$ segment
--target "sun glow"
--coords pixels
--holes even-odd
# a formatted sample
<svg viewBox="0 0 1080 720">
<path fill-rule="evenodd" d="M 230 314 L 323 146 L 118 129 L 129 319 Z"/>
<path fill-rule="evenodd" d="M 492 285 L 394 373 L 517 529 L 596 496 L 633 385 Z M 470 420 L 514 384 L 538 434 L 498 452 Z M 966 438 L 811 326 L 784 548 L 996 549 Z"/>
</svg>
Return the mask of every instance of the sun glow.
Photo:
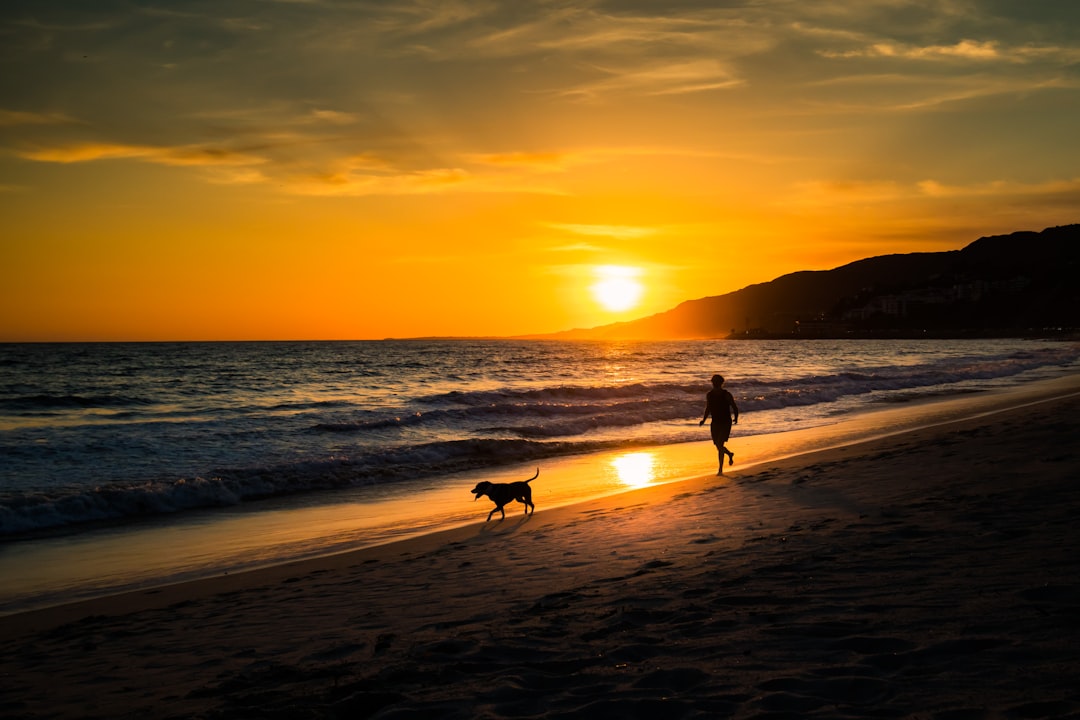
<svg viewBox="0 0 1080 720">
<path fill-rule="evenodd" d="M 631 488 L 641 488 L 649 485 L 655 479 L 654 462 L 654 454 L 646 452 L 637 452 L 619 456 L 612 461 L 612 465 L 620 482 Z"/>
<path fill-rule="evenodd" d="M 590 288 L 596 300 L 606 309 L 613 312 L 619 312 L 631 309 L 639 303 L 643 290 L 643 286 L 636 278 L 641 275 L 641 269 L 632 267 L 609 265 L 595 267 L 594 272 L 598 280 Z"/>
</svg>

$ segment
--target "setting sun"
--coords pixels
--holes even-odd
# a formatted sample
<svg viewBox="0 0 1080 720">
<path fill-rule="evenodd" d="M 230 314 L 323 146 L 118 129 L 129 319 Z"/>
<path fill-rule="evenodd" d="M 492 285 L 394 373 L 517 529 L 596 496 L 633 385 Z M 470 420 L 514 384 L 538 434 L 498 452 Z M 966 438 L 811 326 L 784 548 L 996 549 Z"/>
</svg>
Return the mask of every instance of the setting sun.
<svg viewBox="0 0 1080 720">
<path fill-rule="evenodd" d="M 642 284 L 636 279 L 641 273 L 641 269 L 632 267 L 607 265 L 594 268 L 598 281 L 590 287 L 596 300 L 606 309 L 613 312 L 620 312 L 634 308 L 639 303 L 643 290 Z"/>
<path fill-rule="evenodd" d="M 320 340 L 449 337 L 537 337 L 614 326 L 609 333 L 679 334 L 662 321 L 630 326 L 693 300 L 726 295 L 791 273 L 827 270 L 880 255 L 957 250 L 980 237 L 1077 223 L 1080 151 L 1072 118 L 1080 116 L 1078 3 L 1011 0 L 832 2 L 859 12 L 821 10 L 821 3 L 649 1 L 586 3 L 458 2 L 201 2 L 182 13 L 146 11 L 142 3 L 62 2 L 10 2 L 1 14 L 0 97 L 0 341 Z M 738 325 L 765 325 L 764 317 L 739 311 Z M 902 30 L 896 27 L 897 6 L 911 9 Z M 708 333 L 730 334 L 726 318 Z"/>
</svg>

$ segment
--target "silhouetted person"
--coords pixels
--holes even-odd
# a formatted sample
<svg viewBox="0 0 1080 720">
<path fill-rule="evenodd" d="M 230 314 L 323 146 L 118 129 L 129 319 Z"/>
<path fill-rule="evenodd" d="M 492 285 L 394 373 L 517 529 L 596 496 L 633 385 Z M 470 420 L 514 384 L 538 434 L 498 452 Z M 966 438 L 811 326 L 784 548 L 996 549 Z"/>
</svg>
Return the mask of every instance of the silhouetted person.
<svg viewBox="0 0 1080 720">
<path fill-rule="evenodd" d="M 726 443 L 730 437 L 732 425 L 738 422 L 739 410 L 730 392 L 723 388 L 725 380 L 721 375 L 717 374 L 711 377 L 713 389 L 707 393 L 704 415 L 698 426 L 703 425 L 708 418 L 712 415 L 711 430 L 711 437 L 718 451 L 719 466 L 718 475 L 723 474 L 724 454 L 728 456 L 729 465 L 733 464 L 734 454 L 726 448 Z"/>
</svg>

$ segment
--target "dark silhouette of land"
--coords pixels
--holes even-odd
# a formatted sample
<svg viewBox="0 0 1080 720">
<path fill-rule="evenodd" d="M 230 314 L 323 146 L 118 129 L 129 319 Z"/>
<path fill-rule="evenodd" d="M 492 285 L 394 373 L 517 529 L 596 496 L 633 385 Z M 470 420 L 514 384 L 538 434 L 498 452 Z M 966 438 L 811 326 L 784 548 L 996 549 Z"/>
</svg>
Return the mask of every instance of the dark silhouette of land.
<svg viewBox="0 0 1080 720">
<path fill-rule="evenodd" d="M 1030 232 L 980 238 L 958 251 L 900 254 L 872 257 L 829 270 L 796 272 L 727 294 L 684 302 L 671 310 L 638 320 L 535 337 L 554 339 L 646 339 L 820 337 L 1001 337 L 1063 335 L 1075 333 L 1080 323 L 1080 223 Z"/>
</svg>

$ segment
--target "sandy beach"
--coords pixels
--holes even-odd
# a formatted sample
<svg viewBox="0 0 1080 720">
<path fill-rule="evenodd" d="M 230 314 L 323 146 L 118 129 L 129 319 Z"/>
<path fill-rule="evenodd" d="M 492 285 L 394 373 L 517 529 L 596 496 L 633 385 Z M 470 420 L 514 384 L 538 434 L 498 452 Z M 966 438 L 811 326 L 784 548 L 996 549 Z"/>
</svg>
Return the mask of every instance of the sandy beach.
<svg viewBox="0 0 1080 720">
<path fill-rule="evenodd" d="M 1080 560 L 1076 514 L 1080 506 L 1080 399 L 1071 397 L 756 466 L 626 493 L 521 517 L 518 505 L 505 519 L 332 557 L 0 618 L 0 715 L 11 718 L 634 717 L 897 717 L 942 719 L 1080 717 Z"/>
</svg>

